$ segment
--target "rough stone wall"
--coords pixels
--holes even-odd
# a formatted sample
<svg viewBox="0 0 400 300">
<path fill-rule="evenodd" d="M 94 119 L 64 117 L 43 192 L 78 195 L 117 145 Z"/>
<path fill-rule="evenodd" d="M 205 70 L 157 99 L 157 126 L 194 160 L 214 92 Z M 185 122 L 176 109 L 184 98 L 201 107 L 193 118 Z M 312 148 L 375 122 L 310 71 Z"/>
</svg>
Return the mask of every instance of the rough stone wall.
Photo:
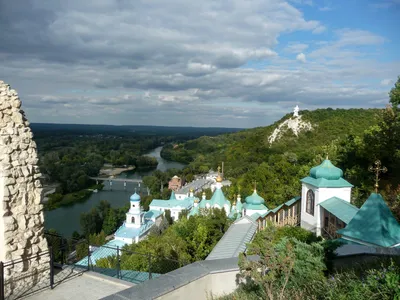
<svg viewBox="0 0 400 300">
<path fill-rule="evenodd" d="M 6 262 L 24 259 L 24 261 L 10 265 L 6 263 L 5 276 L 7 284 L 5 293 L 9 296 L 15 293 L 18 286 L 24 285 L 28 287 L 36 284 L 40 278 L 48 275 L 49 266 L 49 256 L 36 257 L 40 253 L 48 251 L 48 246 L 44 234 L 44 219 L 41 202 L 41 196 L 42 188 L 39 180 L 40 174 L 35 142 L 31 140 L 33 136 L 27 120 L 21 108 L 21 102 L 16 91 L 12 89 L 2 81 L 0 81 L 0 261 Z"/>
</svg>

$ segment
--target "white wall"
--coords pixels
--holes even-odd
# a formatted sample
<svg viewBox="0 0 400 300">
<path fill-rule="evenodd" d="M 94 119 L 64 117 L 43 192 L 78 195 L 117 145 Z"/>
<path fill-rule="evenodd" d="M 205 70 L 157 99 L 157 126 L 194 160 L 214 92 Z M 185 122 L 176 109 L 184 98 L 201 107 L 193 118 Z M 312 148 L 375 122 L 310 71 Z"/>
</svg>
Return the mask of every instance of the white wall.
<svg viewBox="0 0 400 300">
<path fill-rule="evenodd" d="M 252 214 L 259 213 L 260 215 L 264 213 L 268 212 L 268 210 L 256 210 L 246 209 L 246 214 L 247 216 L 251 216 Z"/>
<path fill-rule="evenodd" d="M 302 185 L 301 217 L 301 227 L 316 233 L 317 236 L 321 235 L 321 231 L 322 223 L 323 222 L 321 212 L 322 208 L 318 204 L 323 202 L 328 199 L 333 197 L 337 197 L 342 199 L 350 203 L 351 195 L 351 187 L 341 188 L 318 188 L 308 184 L 304 183 Z M 314 212 L 314 217 L 306 212 L 307 194 L 309 189 L 313 190 L 315 195 Z"/>
<path fill-rule="evenodd" d="M 188 299 L 193 300 L 199 300 L 210 299 L 210 295 L 216 296 L 220 296 L 234 292 L 237 287 L 236 282 L 236 276 L 238 273 L 238 271 L 232 271 L 228 272 L 225 272 L 210 274 L 207 275 L 189 283 L 166 294 L 155 299 L 170 300 L 186 300 Z"/>
</svg>

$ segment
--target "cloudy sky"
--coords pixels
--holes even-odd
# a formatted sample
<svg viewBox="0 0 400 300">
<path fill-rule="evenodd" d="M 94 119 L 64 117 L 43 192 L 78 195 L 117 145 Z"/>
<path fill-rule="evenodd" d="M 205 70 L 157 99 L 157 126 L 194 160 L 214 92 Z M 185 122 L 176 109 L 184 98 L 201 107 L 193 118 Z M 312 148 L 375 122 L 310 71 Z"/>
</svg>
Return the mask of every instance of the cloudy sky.
<svg viewBox="0 0 400 300">
<path fill-rule="evenodd" d="M 298 104 L 300 109 L 366 107 L 383 107 L 388 101 L 387 94 L 400 72 L 400 0 L 200 0 L 92 0 L 0 0 L 0 78 L 17 90 L 23 102 L 23 107 L 31 122 L 108 124 L 246 127 L 265 126 L 278 119 Z"/>
</svg>

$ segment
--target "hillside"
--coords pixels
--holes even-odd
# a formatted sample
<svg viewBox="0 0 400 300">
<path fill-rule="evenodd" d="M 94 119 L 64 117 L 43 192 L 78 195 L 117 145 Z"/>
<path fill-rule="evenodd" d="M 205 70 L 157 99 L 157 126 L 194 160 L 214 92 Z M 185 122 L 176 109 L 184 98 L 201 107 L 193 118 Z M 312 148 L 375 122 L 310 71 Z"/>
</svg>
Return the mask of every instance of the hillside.
<svg viewBox="0 0 400 300">
<path fill-rule="evenodd" d="M 245 196 L 250 193 L 254 181 L 256 180 L 258 189 L 267 202 L 269 206 L 273 207 L 299 194 L 300 188 L 299 178 L 305 177 L 311 167 L 317 164 L 327 155 L 335 162 L 341 164 L 337 160 L 337 149 L 347 136 L 361 136 L 365 130 L 378 123 L 383 110 L 377 109 L 333 109 L 329 108 L 312 111 L 300 111 L 301 121 L 311 124 L 312 129 L 302 131 L 296 136 L 292 130 L 283 130 L 281 138 L 276 140 L 271 144 L 268 139 L 276 128 L 288 119 L 292 118 L 292 114 L 287 114 L 280 120 L 269 126 L 250 129 L 214 137 L 203 137 L 180 144 L 166 146 L 162 154 L 164 158 L 190 163 L 190 167 L 197 172 L 204 172 L 211 168 L 215 169 L 222 160 L 225 164 L 225 176 L 233 180 L 234 186 L 227 192 L 231 198 L 241 186 L 241 194 Z"/>
</svg>

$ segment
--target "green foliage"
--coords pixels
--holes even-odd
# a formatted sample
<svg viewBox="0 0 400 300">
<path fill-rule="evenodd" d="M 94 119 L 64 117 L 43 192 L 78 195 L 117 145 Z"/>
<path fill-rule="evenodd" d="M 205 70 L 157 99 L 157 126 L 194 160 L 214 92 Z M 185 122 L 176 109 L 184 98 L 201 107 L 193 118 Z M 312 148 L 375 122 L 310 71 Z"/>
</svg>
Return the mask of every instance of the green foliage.
<svg viewBox="0 0 400 300">
<path fill-rule="evenodd" d="M 129 207 L 129 203 L 125 207 L 119 208 L 111 208 L 110 204 L 106 201 L 102 200 L 97 207 L 92 208 L 89 213 L 82 213 L 80 217 L 80 221 L 81 229 L 83 236 L 88 237 L 94 234 L 98 234 L 101 232 L 106 235 L 109 235 L 115 232 L 125 219 L 125 214 Z"/>
<path fill-rule="evenodd" d="M 124 250 L 121 256 L 121 268 L 144 271 L 148 271 L 148 256 L 139 254 L 151 254 L 151 266 L 152 272 L 164 273 L 174 269 L 182 263 L 188 263 L 205 259 L 215 245 L 229 227 L 229 223 L 223 210 L 214 209 L 210 211 L 207 215 L 201 216 L 194 216 L 187 219 L 184 218 L 168 227 L 168 222 L 165 217 L 163 228 L 161 232 L 152 232 L 146 239 L 139 242 L 140 243 L 125 246 Z"/>
<path fill-rule="evenodd" d="M 169 225 L 173 224 L 173 218 L 171 216 L 171 212 L 168 208 L 166 211 L 165 209 L 165 213 L 164 216 Z"/>
<path fill-rule="evenodd" d="M 99 232 L 101 233 L 95 234 L 90 234 L 89 237 L 89 241 L 90 245 L 100 246 L 105 244 L 106 242 L 106 236 L 104 232 L 104 231 Z"/>
<path fill-rule="evenodd" d="M 118 224 L 117 215 L 114 209 L 110 209 L 112 210 L 109 210 L 104 219 L 104 221 L 102 227 L 103 230 L 106 235 L 109 235 L 114 233 L 116 228 Z"/>
<path fill-rule="evenodd" d="M 335 241 L 321 242 L 313 235 L 303 229 L 294 227 L 286 227 L 276 228 L 270 224 L 265 230 L 258 232 L 255 238 L 248 246 L 248 254 L 255 254 L 259 256 L 259 260 L 253 260 L 242 254 L 239 258 L 240 272 L 239 276 L 240 282 L 239 288 L 233 293 L 218 299 L 267 299 L 271 300 L 308 299 L 334 300 L 395 299 L 400 300 L 400 267 L 393 262 L 376 267 L 372 265 L 360 265 L 355 270 L 349 269 L 343 273 L 326 273 L 326 263 L 331 261 L 334 257 L 333 252 L 340 245 Z"/>
</svg>

